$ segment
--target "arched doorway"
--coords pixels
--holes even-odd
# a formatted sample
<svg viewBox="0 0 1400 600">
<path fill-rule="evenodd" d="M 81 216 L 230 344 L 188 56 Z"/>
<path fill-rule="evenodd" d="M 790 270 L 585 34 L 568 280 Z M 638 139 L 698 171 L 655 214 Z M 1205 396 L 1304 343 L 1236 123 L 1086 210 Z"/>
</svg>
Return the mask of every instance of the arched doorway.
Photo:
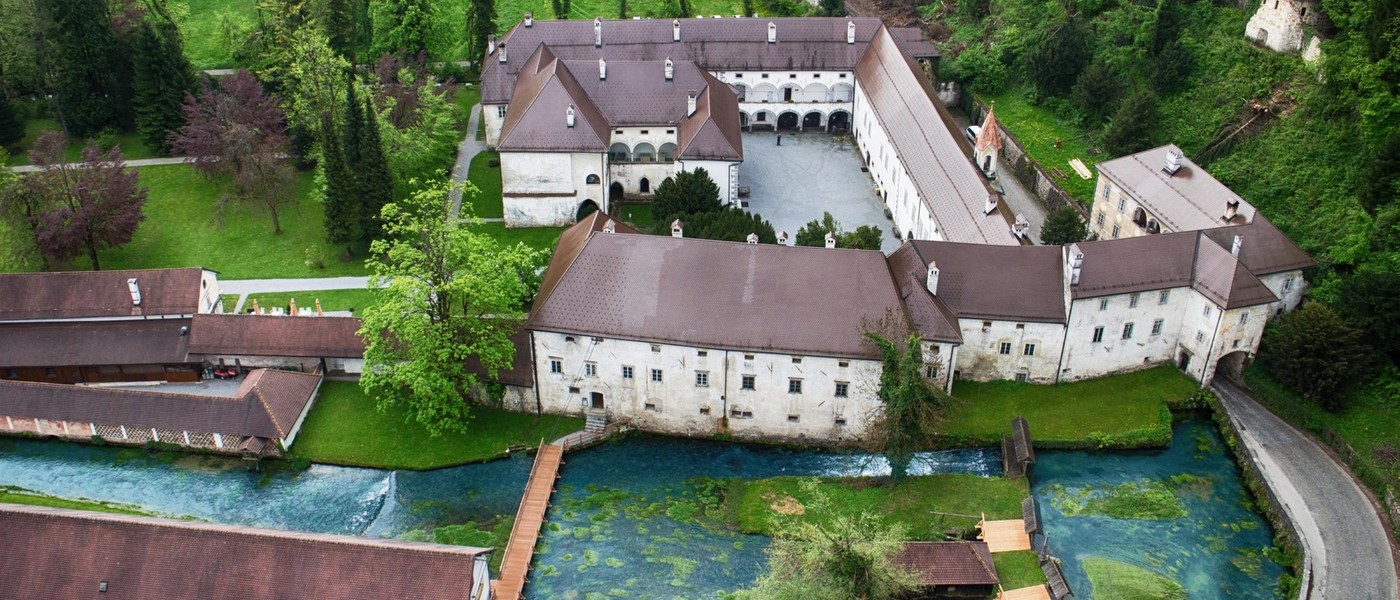
<svg viewBox="0 0 1400 600">
<path fill-rule="evenodd" d="M 784 112 L 778 116 L 777 127 L 778 131 L 785 131 L 797 129 L 799 122 L 798 114 L 794 112 Z"/>
<path fill-rule="evenodd" d="M 740 125 L 741 129 L 747 130 L 749 125 L 749 121 L 750 117 L 747 113 L 741 111 L 739 114 L 740 120 Z"/>
<path fill-rule="evenodd" d="M 819 111 L 812 111 L 804 115 L 802 119 L 802 130 L 817 129 L 821 127 L 822 115 Z"/>
<path fill-rule="evenodd" d="M 1215 374 L 1216 377 L 1223 377 L 1232 381 L 1236 381 L 1240 379 L 1244 368 L 1248 360 L 1249 356 L 1248 352 L 1241 350 L 1236 350 L 1221 357 L 1217 363 Z"/>
<path fill-rule="evenodd" d="M 827 122 L 828 132 L 835 134 L 844 134 L 850 131 L 850 113 L 838 110 L 833 112 L 829 117 Z"/>
<path fill-rule="evenodd" d="M 614 206 L 624 198 L 624 189 L 621 182 L 614 181 L 609 188 L 609 204 Z"/>
<path fill-rule="evenodd" d="M 579 206 L 576 212 L 576 221 L 581 221 L 591 214 L 595 212 L 599 211 L 599 207 L 592 199 L 585 199 Z"/>
</svg>

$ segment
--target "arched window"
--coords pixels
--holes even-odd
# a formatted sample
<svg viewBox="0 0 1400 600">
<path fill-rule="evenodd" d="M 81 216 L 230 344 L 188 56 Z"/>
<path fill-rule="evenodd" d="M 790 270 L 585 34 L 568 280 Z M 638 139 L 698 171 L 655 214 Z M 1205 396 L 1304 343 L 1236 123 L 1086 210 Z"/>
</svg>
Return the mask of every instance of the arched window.
<svg viewBox="0 0 1400 600">
<path fill-rule="evenodd" d="M 777 89 L 773 84 L 767 83 L 762 83 L 755 86 L 749 96 L 749 101 L 754 102 L 770 102 L 775 100 L 777 96 Z"/>
<path fill-rule="evenodd" d="M 629 160 L 630 154 L 630 150 L 626 144 L 620 143 L 613 143 L 609 149 L 609 160 L 613 162 L 625 162 Z"/>
<path fill-rule="evenodd" d="M 1132 219 L 1134 223 L 1140 227 L 1146 227 L 1147 223 L 1147 218 L 1145 210 L 1141 207 L 1137 207 L 1134 212 Z"/>
<path fill-rule="evenodd" d="M 651 144 L 643 142 L 636 145 L 633 151 L 633 159 L 637 162 L 655 162 L 655 149 Z"/>
<path fill-rule="evenodd" d="M 586 176 L 586 184 L 599 184 L 600 180 L 599 176 L 595 174 L 590 174 Z"/>
<path fill-rule="evenodd" d="M 661 145 L 658 151 L 659 161 L 664 162 L 669 162 L 673 161 L 677 146 L 670 142 Z"/>
<path fill-rule="evenodd" d="M 831 97 L 833 102 L 851 102 L 853 99 L 853 94 L 854 90 L 852 85 L 847 83 L 836 83 L 831 90 Z"/>
<path fill-rule="evenodd" d="M 800 101 L 807 102 L 821 102 L 828 101 L 828 89 L 824 84 L 818 83 L 811 83 L 802 90 Z"/>
<path fill-rule="evenodd" d="M 644 177 L 639 181 L 639 191 L 642 193 L 650 193 L 650 182 L 648 178 Z"/>
</svg>

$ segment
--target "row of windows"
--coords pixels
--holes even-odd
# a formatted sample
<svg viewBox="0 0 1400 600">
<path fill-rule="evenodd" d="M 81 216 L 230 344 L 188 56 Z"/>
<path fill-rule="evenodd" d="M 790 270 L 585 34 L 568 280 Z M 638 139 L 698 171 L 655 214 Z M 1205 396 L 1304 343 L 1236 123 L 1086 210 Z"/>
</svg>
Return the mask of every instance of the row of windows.
<svg viewBox="0 0 1400 600">
<path fill-rule="evenodd" d="M 744 77 L 744 73 L 735 72 L 733 76 L 737 79 L 741 79 Z M 770 77 L 770 73 L 761 73 L 759 78 L 766 79 Z M 849 77 L 847 73 L 839 73 L 838 78 L 844 79 Z M 798 77 L 798 73 L 789 73 L 789 78 L 794 79 Z M 821 78 L 821 73 L 813 73 L 812 78 Z"/>
<path fill-rule="evenodd" d="M 1125 340 L 1132 339 L 1135 329 L 1135 323 L 1131 322 L 1126 322 L 1122 330 L 1121 339 Z M 1092 343 L 1100 343 L 1104 340 L 1105 327 L 1101 326 L 1096 326 L 1093 331 Z M 1161 335 L 1164 324 L 1164 319 L 1157 319 L 1153 321 L 1150 336 L 1157 336 Z"/>
<path fill-rule="evenodd" d="M 710 387 L 710 371 L 695 371 L 695 386 L 700 387 Z M 788 383 L 788 393 L 799 394 L 803 393 L 803 380 L 799 378 L 789 378 Z M 756 375 L 741 375 L 741 390 L 756 390 Z M 848 397 L 849 391 L 849 382 L 835 382 L 834 397 Z M 550 358 L 549 362 L 550 374 L 563 374 L 562 358 Z M 584 365 L 584 377 L 597 377 L 597 362 L 587 361 Z M 662 369 L 650 369 L 650 381 L 660 383 L 664 381 L 664 375 Z M 625 365 L 621 367 L 622 379 L 635 379 L 634 367 Z M 794 362 L 800 362 L 799 358 L 794 357 Z"/>
<path fill-rule="evenodd" d="M 1164 305 L 1168 303 L 1170 298 L 1170 290 L 1164 290 L 1159 292 L 1158 297 L 1158 305 Z M 1140 301 L 1141 293 L 1134 293 L 1129 296 L 1129 308 L 1134 308 L 1138 307 Z M 1099 310 L 1103 311 L 1107 310 L 1109 306 L 1110 298 L 1101 298 L 1099 304 Z"/>
<path fill-rule="evenodd" d="M 1026 343 L 1023 348 L 1023 356 L 1034 356 L 1036 352 L 1036 344 L 1032 343 Z M 1003 355 L 1010 355 L 1012 352 L 1012 343 L 1008 342 L 1001 342 L 1000 344 L 999 353 Z"/>
</svg>

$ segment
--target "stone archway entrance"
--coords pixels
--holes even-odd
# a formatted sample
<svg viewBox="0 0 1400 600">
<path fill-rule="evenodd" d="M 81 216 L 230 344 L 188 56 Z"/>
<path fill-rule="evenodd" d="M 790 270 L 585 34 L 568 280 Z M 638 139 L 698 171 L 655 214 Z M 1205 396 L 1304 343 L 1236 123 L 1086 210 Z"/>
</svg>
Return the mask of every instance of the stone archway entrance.
<svg viewBox="0 0 1400 600">
<path fill-rule="evenodd" d="M 822 114 L 819 112 L 813 111 L 804 115 L 802 119 L 802 130 L 817 129 L 821 128 Z"/>
<path fill-rule="evenodd" d="M 1215 377 L 1222 377 L 1234 381 L 1238 381 L 1242 376 L 1243 370 L 1248 361 L 1249 357 L 1248 352 L 1241 350 L 1237 350 L 1224 355 L 1218 360 L 1215 372 Z"/>
<path fill-rule="evenodd" d="M 608 196 L 610 205 L 614 205 L 624 199 L 624 189 L 621 182 L 613 181 L 609 187 L 609 194 Z"/>
<path fill-rule="evenodd" d="M 844 111 L 835 111 L 829 116 L 827 126 L 829 132 L 833 134 L 844 134 L 850 132 L 850 114 Z"/>
<path fill-rule="evenodd" d="M 796 112 L 786 112 L 778 115 L 777 128 L 780 131 L 796 130 L 799 123 L 799 118 Z"/>
<path fill-rule="evenodd" d="M 579 206 L 576 212 L 576 221 L 581 221 L 589 215 L 600 210 L 598 205 L 592 199 L 585 199 Z"/>
</svg>

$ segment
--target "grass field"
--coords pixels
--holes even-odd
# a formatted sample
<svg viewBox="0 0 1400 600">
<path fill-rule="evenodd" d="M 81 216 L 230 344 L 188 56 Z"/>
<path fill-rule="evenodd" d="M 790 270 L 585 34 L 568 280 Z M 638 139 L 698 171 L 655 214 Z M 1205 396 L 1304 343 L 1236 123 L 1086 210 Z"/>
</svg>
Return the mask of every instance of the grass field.
<svg viewBox="0 0 1400 600">
<path fill-rule="evenodd" d="M 151 188 L 145 210 L 146 220 L 141 223 L 132 242 L 122 247 L 101 253 L 102 266 L 107 269 L 199 266 L 217 270 L 224 279 L 268 278 L 302 278 L 366 274 L 363 260 L 340 262 L 341 249 L 332 247 L 326 242 L 321 205 L 309 199 L 312 188 L 312 177 L 305 173 L 298 173 L 291 189 L 292 201 L 279 209 L 283 234 L 273 235 L 271 216 L 263 208 L 232 202 L 225 207 L 222 222 L 216 216 L 216 208 L 225 186 L 209 182 L 186 165 L 141 168 L 141 185 Z"/>
<path fill-rule="evenodd" d="M 1112 158 L 1104 154 L 1091 154 L 1091 144 L 1084 129 L 1044 107 L 1033 105 L 1026 99 L 1027 88 L 1011 88 L 997 95 L 978 94 L 978 99 L 985 103 L 995 102 L 995 113 L 998 123 L 1018 140 L 1026 152 L 1043 167 L 1050 176 L 1068 193 L 1087 207 L 1092 203 L 1094 179 L 1081 179 L 1069 165 L 1069 160 L 1079 158 L 1093 172 L 1095 163 Z M 1051 167 L 1061 170 L 1065 177 L 1056 176 Z"/>
<path fill-rule="evenodd" d="M 963 535 L 975 529 L 978 517 L 943 516 L 935 513 L 954 513 L 958 515 L 985 515 L 990 519 L 1020 518 L 1020 503 L 1029 493 L 1026 481 L 953 474 L 911 477 L 902 482 L 879 485 L 882 480 L 867 478 L 833 478 L 821 480 L 820 489 L 830 500 L 829 514 L 857 514 L 865 512 L 881 515 L 887 522 L 904 524 L 909 539 L 943 541 L 946 534 Z M 739 529 L 746 533 L 771 534 L 773 519 L 781 509 L 788 514 L 811 501 L 801 488 L 802 477 L 777 477 L 768 479 L 736 481 L 726 494 L 726 504 L 730 506 Z"/>
<path fill-rule="evenodd" d="M 478 188 L 479 192 L 473 195 L 464 194 L 464 203 L 471 205 L 472 215 L 483 218 L 503 218 L 502 177 L 499 162 L 494 168 L 487 163 L 491 160 L 499 160 L 499 154 L 495 152 L 481 152 L 472 158 L 467 179 Z"/>
<path fill-rule="evenodd" d="M 322 290 L 276 293 L 249 294 L 244 303 L 245 312 L 252 306 L 254 298 L 258 301 L 260 308 L 267 309 L 274 307 L 287 308 L 291 299 L 296 299 L 298 309 L 314 308 L 316 300 L 320 299 L 322 310 L 327 311 L 337 311 L 352 310 L 358 315 L 364 308 L 375 303 L 376 290 L 364 289 L 349 289 L 345 290 Z"/>
<path fill-rule="evenodd" d="M 494 223 L 483 223 L 475 226 L 475 230 L 486 234 L 506 244 L 522 242 L 531 247 L 546 250 L 552 250 L 558 240 L 559 234 L 565 229 L 561 227 L 521 228 L 505 228 L 503 223 L 496 222 Z"/>
<path fill-rule="evenodd" d="M 1012 590 L 1047 583 L 1044 573 L 1038 564 L 1036 554 L 1030 551 L 1016 551 L 999 553 L 992 555 L 1001 586 L 1007 590 Z"/>
<path fill-rule="evenodd" d="M 26 124 L 26 134 L 18 149 L 12 151 L 5 164 L 10 166 L 31 164 L 29 152 L 38 136 L 47 131 L 57 131 L 61 129 L 58 121 L 51 119 L 30 119 Z M 159 156 L 141 141 L 139 134 L 134 133 L 120 133 L 107 140 L 121 147 L 123 159 L 128 160 L 154 158 Z M 68 162 L 76 162 L 81 160 L 81 152 L 86 143 L 85 139 L 70 139 L 65 149 L 65 157 Z"/>
<path fill-rule="evenodd" d="M 1030 426 L 1032 436 L 1037 444 L 1098 446 L 1106 436 L 1133 438 L 1139 432 L 1167 430 L 1165 443 L 1170 441 L 1170 415 L 1166 408 L 1168 402 L 1189 397 L 1198 386 L 1170 365 L 1147 370 L 1061 385 L 1038 385 L 1006 381 L 983 383 L 959 381 L 953 385 L 954 404 L 942 432 L 960 441 L 982 444 L 998 444 L 1001 436 L 1009 433 L 1009 422 L 1017 415 L 1025 416 Z"/>
<path fill-rule="evenodd" d="M 256 8 L 257 0 L 173 0 L 169 4 L 179 20 L 187 57 L 197 69 L 229 68 L 236 66 L 232 55 L 246 35 L 256 26 L 257 20 Z"/>
<path fill-rule="evenodd" d="M 431 438 L 420 425 L 410 419 L 408 412 L 401 407 L 383 411 L 353 382 L 327 381 L 290 452 L 290 458 L 301 458 L 320 463 L 381 468 L 422 470 L 483 461 L 502 456 L 510 444 L 537 445 L 541 438 L 552 440 L 583 428 L 582 419 L 555 416 L 541 416 L 473 406 L 467 432 L 451 432 Z"/>
</svg>

